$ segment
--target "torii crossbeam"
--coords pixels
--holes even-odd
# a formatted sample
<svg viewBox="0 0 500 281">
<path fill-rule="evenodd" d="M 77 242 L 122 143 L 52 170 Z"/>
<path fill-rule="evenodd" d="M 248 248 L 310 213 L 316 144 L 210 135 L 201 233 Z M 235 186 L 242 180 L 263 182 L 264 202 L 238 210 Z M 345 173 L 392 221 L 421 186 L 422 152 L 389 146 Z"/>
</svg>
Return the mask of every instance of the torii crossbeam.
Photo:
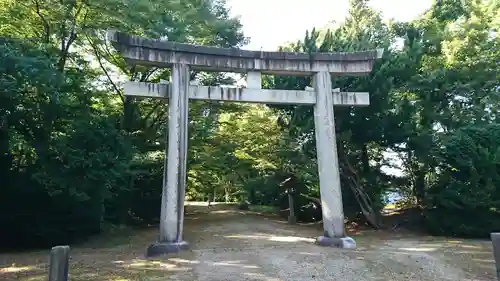
<svg viewBox="0 0 500 281">
<path fill-rule="evenodd" d="M 188 133 L 188 99 L 275 104 L 309 104 L 314 106 L 315 127 L 324 235 L 318 238 L 319 245 L 324 245 L 351 248 L 356 247 L 353 239 L 345 236 L 343 211 L 334 121 L 334 106 L 369 106 L 369 93 L 342 92 L 338 89 L 332 90 L 331 75 L 365 75 L 371 72 L 375 60 L 382 57 L 383 49 L 360 52 L 340 53 L 319 53 L 267 52 L 201 46 L 149 39 L 116 32 L 108 32 L 108 38 L 128 63 L 171 68 L 171 82 L 158 84 L 133 82 L 125 83 L 125 95 L 131 96 L 169 99 L 168 139 L 162 196 L 159 240 L 148 247 L 147 255 L 151 256 L 178 251 L 189 245 L 183 239 L 184 202 L 186 183 L 186 165 Z M 247 73 L 247 88 L 212 87 L 191 85 L 189 70 Z M 261 90 L 261 73 L 285 75 L 313 75 L 313 90 L 294 91 L 286 90 Z"/>
</svg>

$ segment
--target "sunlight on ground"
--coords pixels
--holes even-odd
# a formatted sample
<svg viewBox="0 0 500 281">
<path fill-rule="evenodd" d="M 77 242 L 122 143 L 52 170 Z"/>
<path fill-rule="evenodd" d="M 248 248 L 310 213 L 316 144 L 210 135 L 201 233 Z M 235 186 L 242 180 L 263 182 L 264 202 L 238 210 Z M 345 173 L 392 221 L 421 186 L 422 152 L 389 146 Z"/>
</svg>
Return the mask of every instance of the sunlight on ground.
<svg viewBox="0 0 500 281">
<path fill-rule="evenodd" d="M 476 249 L 483 249 L 483 247 L 475 245 L 462 245 L 459 247 L 463 248 Z"/>
<path fill-rule="evenodd" d="M 185 201 L 185 205 L 188 206 L 208 206 L 208 202 L 204 201 Z M 215 202 L 210 202 L 210 205 L 223 205 L 232 206 L 237 205 L 237 203 Z"/>
<path fill-rule="evenodd" d="M 127 233 L 125 239 L 114 235 L 102 242 L 72 248 L 71 256 L 70 281 L 87 281 L 184 280 L 188 281 L 203 280 L 217 280 L 200 278 L 199 274 L 215 275 L 219 274 L 228 280 L 247 280 L 282 281 L 266 271 L 268 264 L 256 261 L 256 251 L 294 251 L 293 255 L 273 258 L 273 262 L 287 261 L 298 264 L 301 260 L 318 261 L 324 257 L 326 249 L 306 245 L 315 242 L 315 235 L 319 235 L 321 229 L 308 226 L 288 226 L 286 222 L 255 215 L 251 212 L 238 211 L 231 206 L 231 210 L 215 207 L 209 208 L 198 203 L 201 207 L 194 208 L 208 210 L 209 214 L 197 214 L 198 220 L 186 219 L 187 240 L 191 242 L 192 250 L 169 256 L 147 259 L 141 258 L 145 247 L 157 234 L 156 228 Z M 374 232 L 367 232 L 360 236 L 358 249 L 340 254 L 338 250 L 332 250 L 328 255 L 328 261 L 336 261 L 338 255 L 361 262 L 365 266 L 376 266 L 380 260 L 392 260 L 391 267 L 401 266 L 399 271 L 403 272 L 417 261 L 417 272 L 425 260 L 438 261 L 451 267 L 470 272 L 476 276 L 493 277 L 495 273 L 495 265 L 491 248 L 491 242 L 479 240 L 451 239 L 424 236 L 420 237 L 388 234 L 381 235 Z M 30 253 L 18 253 L 0 254 L 0 280 L 37 281 L 47 280 L 47 254 L 39 251 Z M 459 280 L 493 280 L 491 279 L 469 279 L 464 277 Z M 382 279 L 386 280 L 404 280 L 402 279 Z M 407 264 L 399 265 L 405 260 Z M 427 281 L 432 279 L 419 279 Z"/>
<path fill-rule="evenodd" d="M 217 214 L 225 214 L 234 213 L 234 211 L 230 210 L 216 210 L 218 211 L 213 211 L 210 213 Z"/>
<path fill-rule="evenodd" d="M 253 273 L 247 272 L 243 274 L 245 275 L 254 279 L 254 280 L 271 281 L 282 281 L 281 279 L 277 278 L 275 278 L 269 277 L 259 273 Z"/>
<path fill-rule="evenodd" d="M 318 256 L 321 254 L 319 253 L 303 252 L 298 252 L 299 255 L 314 256 Z"/>
<path fill-rule="evenodd" d="M 195 261 L 183 259 L 177 258 L 171 258 L 167 260 L 178 263 L 184 263 L 193 264 L 197 264 L 201 263 L 199 261 Z"/>
<path fill-rule="evenodd" d="M 461 254 L 472 254 L 491 253 L 490 248 L 483 243 L 490 243 L 485 241 L 474 241 L 479 244 L 472 245 L 470 244 L 465 244 L 464 241 L 454 240 L 446 240 L 439 243 L 422 243 L 415 247 L 409 247 L 399 248 L 400 250 L 418 252 L 431 252 L 446 249 L 455 249 L 454 253 Z M 471 241 L 465 241 L 468 243 L 474 243 Z"/>
<path fill-rule="evenodd" d="M 247 269 L 258 269 L 261 267 L 254 265 L 249 265 L 240 263 L 243 261 L 227 261 L 223 262 L 214 262 L 208 263 L 215 266 L 234 266 Z"/>
<path fill-rule="evenodd" d="M 476 259 L 478 258 L 472 260 L 475 262 L 479 262 L 488 263 L 492 263 L 496 262 L 492 259 Z"/>
<path fill-rule="evenodd" d="M 29 271 L 34 270 L 37 268 L 34 266 L 27 266 L 17 267 L 13 265 L 13 266 L 8 267 L 0 268 L 0 273 L 13 273 Z"/>
<path fill-rule="evenodd" d="M 150 260 L 140 259 L 136 259 L 129 261 L 117 261 L 111 262 L 126 268 L 133 268 L 147 270 L 162 270 L 171 272 L 180 271 L 188 271 L 192 269 L 189 265 L 198 265 L 202 263 L 212 266 L 225 266 L 242 268 L 247 269 L 258 269 L 261 267 L 254 265 L 245 263 L 245 260 L 214 261 L 205 261 L 201 262 L 196 260 L 189 260 L 177 258 L 170 258 L 166 261 Z M 183 263 L 186 266 L 182 266 Z"/>
<path fill-rule="evenodd" d="M 314 243 L 316 239 L 310 238 L 291 236 L 282 236 L 262 235 L 227 235 L 222 237 L 226 238 L 247 239 L 261 239 L 270 241 L 283 242 L 310 242 Z"/>
<path fill-rule="evenodd" d="M 401 248 L 399 249 L 405 251 L 418 252 L 432 252 L 437 250 L 437 248 L 426 248 L 420 247 L 422 248 Z"/>
<path fill-rule="evenodd" d="M 188 267 L 180 266 L 174 263 L 158 261 L 152 261 L 148 260 L 136 259 L 137 260 L 133 260 L 129 263 L 124 263 L 122 266 L 126 268 L 138 268 L 150 270 L 154 270 L 175 271 L 186 271 L 190 270 L 190 267 Z"/>
</svg>

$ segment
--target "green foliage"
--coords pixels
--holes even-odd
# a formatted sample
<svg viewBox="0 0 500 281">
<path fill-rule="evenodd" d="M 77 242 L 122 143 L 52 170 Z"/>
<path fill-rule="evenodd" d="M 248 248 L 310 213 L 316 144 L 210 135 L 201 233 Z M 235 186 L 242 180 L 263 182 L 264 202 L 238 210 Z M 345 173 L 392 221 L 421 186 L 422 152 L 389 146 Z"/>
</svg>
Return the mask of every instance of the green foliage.
<svg viewBox="0 0 500 281">
<path fill-rule="evenodd" d="M 143 224 L 158 221 L 162 186 L 164 134 L 164 107 L 149 101 L 138 103 L 124 99 L 110 73 L 114 72 L 132 77 L 158 79 L 166 75 L 165 71 L 146 69 L 131 69 L 122 62 L 102 39 L 102 30 L 117 29 L 136 34 L 222 46 L 237 46 L 245 42 L 239 21 L 229 17 L 223 1 L 139 1 L 114 0 L 96 3 L 92 1 L 34 1 L 27 3 L 3 0 L 0 6 L 0 38 L 0 180 L 2 188 L 0 198 L 0 222 L 4 228 L 0 236 L 8 247 L 45 246 L 76 241 L 101 231 L 105 224 Z M 213 124 L 207 122 L 200 131 L 211 132 Z M 208 76 L 207 80 L 229 80 L 222 76 Z"/>
<path fill-rule="evenodd" d="M 70 70 L 63 74 L 57 70 L 55 61 L 51 60 L 51 51 L 32 44 L 8 39 L 3 40 L 0 75 L 2 107 L 1 113 L 3 142 L 1 147 L 2 185 L 5 193 L 0 197 L 2 213 L 7 215 L 0 217 L 1 222 L 5 227 L 1 237 L 28 246 L 54 244 L 62 241 L 67 242 L 79 237 L 99 232 L 104 213 L 103 202 L 110 196 L 111 187 L 123 184 L 123 175 L 128 173 L 129 158 L 132 152 L 123 135 L 113 124 L 113 116 L 106 117 L 103 113 L 93 108 L 93 103 L 86 95 L 91 92 L 84 78 Z"/>
<path fill-rule="evenodd" d="M 0 0 L 0 58 L 0 209 L 1 239 L 11 246 L 27 247 L 68 243 L 102 231 L 104 225 L 138 225 L 158 222 L 162 188 L 167 108 L 162 101 L 125 99 L 116 77 L 135 81 L 156 82 L 169 77 L 169 70 L 147 67 L 130 67 L 103 39 L 103 30 L 114 29 L 155 38 L 227 47 L 238 47 L 246 42 L 238 20 L 230 17 L 224 1 L 132 1 L 128 0 L 84 1 L 24 1 Z M 499 137 L 498 119 L 499 105 L 500 41 L 498 37 L 500 7 L 497 1 L 436 1 L 426 14 L 410 22 L 387 22 L 363 0 L 351 0 L 347 19 L 334 27 L 307 31 L 303 39 L 280 49 L 301 52 L 351 51 L 385 48 L 384 57 L 375 63 L 371 74 L 361 77 L 334 77 L 333 85 L 347 91 L 370 92 L 371 105 L 367 107 L 336 107 L 335 112 L 338 150 L 345 215 L 350 219 L 363 218 L 378 227 L 386 193 L 405 195 L 404 201 L 418 204 L 424 210 L 425 225 L 432 233 L 465 236 L 483 236 L 500 227 L 494 219 L 499 209 L 498 179 Z M 287 190 L 293 192 L 299 221 L 321 220 L 313 114 L 312 107 L 192 102 L 190 109 L 187 199 L 245 202 L 283 210 L 288 208 Z M 312 84 L 310 77 L 267 76 L 263 79 L 265 88 L 301 90 Z M 224 74 L 193 72 L 191 77 L 206 85 L 233 84 L 233 79 Z M 398 175 L 387 174 L 385 168 L 395 165 L 388 157 L 389 151 L 401 162 Z"/>
<path fill-rule="evenodd" d="M 439 146 L 433 154 L 436 158 L 437 166 L 437 179 L 430 187 L 426 198 L 427 202 L 427 225 L 432 233 L 443 234 L 451 234 L 461 236 L 479 236 L 486 237 L 492 232 L 497 230 L 500 226 L 497 218 L 500 207 L 500 173 L 500 125 L 495 124 L 481 126 L 473 125 L 462 128 L 451 134 L 444 136 Z"/>
</svg>

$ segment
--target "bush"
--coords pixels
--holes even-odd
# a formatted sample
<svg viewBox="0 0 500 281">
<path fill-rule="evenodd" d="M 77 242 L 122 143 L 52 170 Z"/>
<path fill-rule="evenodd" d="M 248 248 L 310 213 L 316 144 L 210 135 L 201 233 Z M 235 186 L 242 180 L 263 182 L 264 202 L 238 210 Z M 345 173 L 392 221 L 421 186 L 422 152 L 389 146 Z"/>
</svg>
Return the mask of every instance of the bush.
<svg viewBox="0 0 500 281">
<path fill-rule="evenodd" d="M 0 184 L 2 191 L 0 198 L 0 218 L 2 246 L 15 247 L 39 247 L 71 242 L 99 232 L 106 213 L 105 201 L 111 198 L 112 188 L 127 187 L 122 179 L 126 179 L 131 151 L 123 135 L 115 126 L 117 120 L 112 113 L 104 111 L 98 104 L 102 96 L 89 85 L 90 77 L 80 71 L 68 69 L 63 73 L 58 70 L 53 50 L 44 46 L 6 38 L 0 40 L 0 115 Z"/>
<path fill-rule="evenodd" d="M 424 211 L 424 222 L 427 230 L 430 234 L 434 235 L 470 238 L 488 238 L 491 232 L 494 232 L 500 230 L 500 222 L 498 212 L 487 209 L 469 209 L 447 208 L 443 206 Z"/>
<path fill-rule="evenodd" d="M 426 198 L 425 223 L 429 231 L 436 234 L 471 237 L 487 237 L 490 232 L 500 230 L 500 220 L 498 220 L 500 207 L 500 154 L 500 124 L 482 125 L 478 125 L 465 127 L 451 134 L 442 137 L 438 147 L 432 152 L 437 164 L 436 173 L 437 180 L 432 184 L 427 193 Z"/>
</svg>

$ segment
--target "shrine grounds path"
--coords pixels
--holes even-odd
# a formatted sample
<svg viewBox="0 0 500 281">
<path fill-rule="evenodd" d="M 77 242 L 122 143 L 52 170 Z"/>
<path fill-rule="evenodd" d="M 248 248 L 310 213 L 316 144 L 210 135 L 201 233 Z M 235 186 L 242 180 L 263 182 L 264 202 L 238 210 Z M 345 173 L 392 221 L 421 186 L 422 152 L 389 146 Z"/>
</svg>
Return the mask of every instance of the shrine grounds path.
<svg viewBox="0 0 500 281">
<path fill-rule="evenodd" d="M 355 234 L 358 245 L 357 250 L 345 250 L 315 246 L 311 241 L 322 232 L 319 225 L 302 225 L 290 226 L 276 217 L 241 211 L 216 205 L 210 209 L 206 207 L 187 208 L 195 213 L 186 216 L 185 232 L 187 241 L 191 242 L 191 250 L 151 260 L 142 259 L 145 247 L 155 239 L 157 228 L 131 232 L 126 230 L 119 231 L 112 237 L 101 237 L 80 246 L 73 247 L 71 253 L 70 281 L 130 281 L 135 280 L 230 281 L 258 280 L 267 281 L 337 280 L 354 281 L 396 280 L 433 281 L 471 281 L 496 280 L 490 241 L 452 240 L 442 238 L 420 237 L 373 231 Z M 0 280 L 20 280 L 31 281 L 46 280 L 48 251 L 0 254 Z"/>
</svg>

